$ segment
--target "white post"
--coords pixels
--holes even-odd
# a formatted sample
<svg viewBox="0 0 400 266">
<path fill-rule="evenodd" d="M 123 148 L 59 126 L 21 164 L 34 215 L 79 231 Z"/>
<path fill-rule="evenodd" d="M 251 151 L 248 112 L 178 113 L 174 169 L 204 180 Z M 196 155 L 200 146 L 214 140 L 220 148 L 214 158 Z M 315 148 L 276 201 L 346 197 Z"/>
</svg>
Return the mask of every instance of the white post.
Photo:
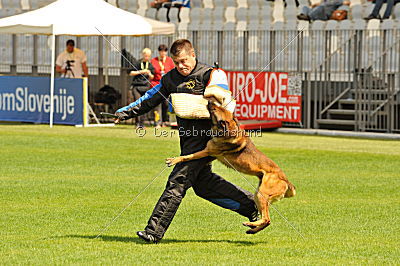
<svg viewBox="0 0 400 266">
<path fill-rule="evenodd" d="M 109 60 L 110 46 L 109 41 L 111 41 L 111 38 L 108 37 L 110 36 L 106 36 L 106 38 L 108 41 L 106 43 L 106 47 L 105 64 L 105 85 L 108 85 L 109 83 L 109 76 L 108 71 L 109 73 Z"/>
<path fill-rule="evenodd" d="M 52 46 L 51 67 L 51 71 L 50 90 L 50 128 L 54 127 L 53 126 L 54 106 L 54 89 L 55 69 L 55 43 L 54 24 L 52 27 Z"/>
</svg>

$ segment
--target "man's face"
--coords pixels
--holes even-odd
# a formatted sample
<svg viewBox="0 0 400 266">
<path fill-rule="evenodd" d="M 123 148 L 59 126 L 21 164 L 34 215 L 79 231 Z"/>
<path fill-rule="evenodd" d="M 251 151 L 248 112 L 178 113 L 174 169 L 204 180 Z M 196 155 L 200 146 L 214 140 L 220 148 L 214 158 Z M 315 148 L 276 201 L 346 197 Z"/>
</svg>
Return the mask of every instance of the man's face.
<svg viewBox="0 0 400 266">
<path fill-rule="evenodd" d="M 68 53 L 72 53 L 74 50 L 74 46 L 70 44 L 68 45 L 67 45 L 66 49 Z"/>
<path fill-rule="evenodd" d="M 194 68 L 196 64 L 196 59 L 194 51 L 189 52 L 189 53 L 184 50 L 177 56 L 173 56 L 172 58 L 174 62 L 176 68 L 179 73 L 184 76 L 188 76 L 192 71 Z"/>
<path fill-rule="evenodd" d="M 142 55 L 144 63 L 145 62 L 146 62 L 150 61 L 151 57 L 151 54 L 147 53 L 143 53 Z"/>
</svg>

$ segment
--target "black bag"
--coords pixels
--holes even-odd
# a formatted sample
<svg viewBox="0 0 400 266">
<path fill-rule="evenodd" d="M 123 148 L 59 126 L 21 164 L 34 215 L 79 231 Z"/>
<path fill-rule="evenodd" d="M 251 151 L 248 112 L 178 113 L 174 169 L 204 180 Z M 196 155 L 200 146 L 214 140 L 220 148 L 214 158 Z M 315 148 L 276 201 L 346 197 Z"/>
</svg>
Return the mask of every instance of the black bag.
<svg viewBox="0 0 400 266">
<path fill-rule="evenodd" d="M 124 68 L 131 68 L 133 63 L 134 65 L 137 61 L 137 59 L 130 53 L 125 49 L 122 49 L 121 60 L 121 67 Z"/>
<path fill-rule="evenodd" d="M 105 87 L 100 88 L 100 90 L 96 93 L 94 97 L 96 103 L 103 103 L 111 105 L 115 104 L 121 97 L 121 94 L 112 87 L 108 85 L 103 86 Z"/>
</svg>

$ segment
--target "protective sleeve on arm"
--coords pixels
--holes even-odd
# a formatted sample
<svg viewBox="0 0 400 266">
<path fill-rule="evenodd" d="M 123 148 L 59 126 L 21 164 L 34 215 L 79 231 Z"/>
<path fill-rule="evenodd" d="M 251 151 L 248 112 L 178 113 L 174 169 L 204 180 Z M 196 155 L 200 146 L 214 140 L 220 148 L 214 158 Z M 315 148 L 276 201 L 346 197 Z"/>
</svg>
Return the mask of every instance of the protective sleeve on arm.
<svg viewBox="0 0 400 266">
<path fill-rule="evenodd" d="M 207 87 L 212 86 L 218 86 L 224 89 L 229 91 L 227 76 L 225 72 L 221 69 L 213 69 L 211 72 L 209 81 L 208 82 Z"/>
<path fill-rule="evenodd" d="M 210 74 L 209 80 L 206 88 L 204 93 L 204 97 L 213 97 L 224 107 L 228 110 L 233 113 L 235 109 L 236 103 L 232 97 L 232 94 L 229 89 L 227 76 L 225 72 L 221 69 L 213 69 Z"/>
</svg>

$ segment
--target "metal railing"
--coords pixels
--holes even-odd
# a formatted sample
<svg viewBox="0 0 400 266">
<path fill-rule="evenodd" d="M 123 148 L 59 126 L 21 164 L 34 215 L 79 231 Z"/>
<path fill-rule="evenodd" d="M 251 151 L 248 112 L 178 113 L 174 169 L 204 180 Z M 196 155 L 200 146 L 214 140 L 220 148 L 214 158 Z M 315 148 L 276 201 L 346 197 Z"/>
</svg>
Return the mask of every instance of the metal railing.
<svg viewBox="0 0 400 266">
<path fill-rule="evenodd" d="M 124 48 L 138 58 L 142 49 L 147 46 L 156 53 L 158 45 L 162 43 L 169 45 L 176 38 L 188 38 L 193 42 L 199 61 L 211 64 L 217 60 L 220 66 L 227 70 L 272 71 L 282 71 L 301 74 L 303 78 L 303 121 L 301 125 L 293 124 L 289 126 L 301 126 L 307 128 L 341 128 L 364 131 L 400 132 L 399 100 L 398 93 L 400 86 L 400 29 L 382 30 L 314 30 L 308 29 L 301 32 L 297 30 L 218 31 L 181 31 L 172 36 L 116 37 L 108 37 L 115 47 L 111 46 L 106 53 L 108 42 L 101 37 L 83 37 L 63 36 L 57 37 L 56 44 L 57 54 L 63 50 L 67 39 L 76 39 L 76 46 L 85 51 L 87 56 L 90 76 L 89 82 L 91 99 L 96 91 L 105 84 L 104 75 L 108 70 L 110 85 L 121 91 L 123 98 L 118 104 L 125 104 L 129 84 L 128 69 L 121 67 L 121 57 L 118 51 Z M 45 36 L 17 35 L 0 35 L 0 73 L 11 75 L 49 75 L 51 55 L 49 37 Z M 280 51 L 292 40 L 294 41 L 282 52 Z"/>
</svg>

